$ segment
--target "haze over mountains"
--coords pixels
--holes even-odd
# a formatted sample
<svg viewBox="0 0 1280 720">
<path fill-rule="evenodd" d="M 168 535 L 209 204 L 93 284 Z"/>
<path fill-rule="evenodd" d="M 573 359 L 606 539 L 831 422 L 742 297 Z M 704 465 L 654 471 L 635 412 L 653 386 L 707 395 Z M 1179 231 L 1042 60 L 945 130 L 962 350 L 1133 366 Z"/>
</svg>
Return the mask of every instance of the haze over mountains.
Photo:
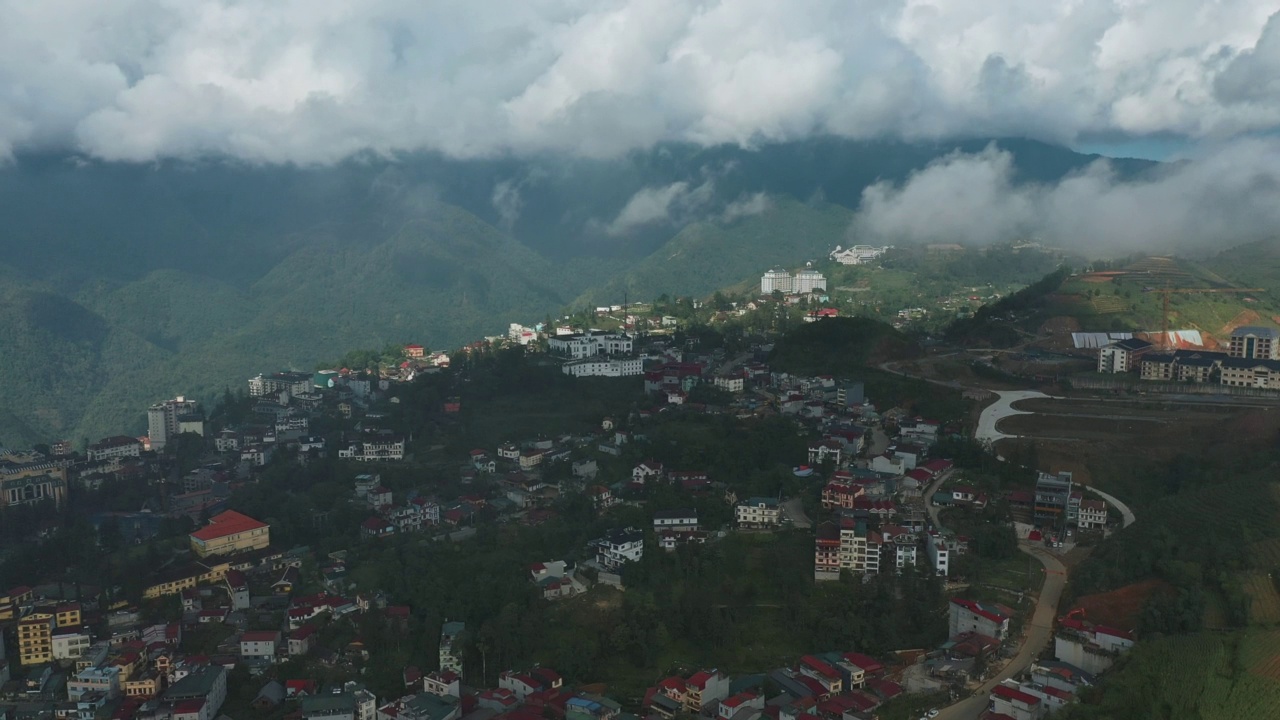
<svg viewBox="0 0 1280 720">
<path fill-rule="evenodd" d="M 397 163 L 372 160 L 307 169 L 209 162 L 148 165 L 78 162 L 51 156 L 24 158 L 0 170 L 0 211 L 6 219 L 0 268 L 0 361 L 19 382 L 0 389 L 4 441 L 70 436 L 78 440 L 137 425 L 146 402 L 180 392 L 208 396 L 257 372 L 287 367 L 308 369 L 353 348 L 414 341 L 445 349 L 504 329 L 506 321 L 532 321 L 567 307 L 668 293 L 700 295 L 742 281 L 770 265 L 824 256 L 835 244 L 857 241 L 847 233 L 863 188 L 880 179 L 895 182 L 955 149 L 982 150 L 986 140 L 957 145 L 856 142 L 829 138 L 752 150 L 669 145 L 615 160 L 456 161 L 428 155 Z M 1094 159 L 1041 143 L 1005 140 L 1025 181 L 1054 181 Z M 1123 162 L 1121 172 L 1142 173 L 1148 162 Z"/>
</svg>

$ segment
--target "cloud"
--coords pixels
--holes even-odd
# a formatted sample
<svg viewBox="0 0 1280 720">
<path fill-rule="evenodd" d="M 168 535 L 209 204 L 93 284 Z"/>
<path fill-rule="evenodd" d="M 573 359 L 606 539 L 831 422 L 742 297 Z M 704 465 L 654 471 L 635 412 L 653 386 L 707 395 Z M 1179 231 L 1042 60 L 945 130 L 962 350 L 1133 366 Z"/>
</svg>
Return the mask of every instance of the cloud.
<svg viewBox="0 0 1280 720">
<path fill-rule="evenodd" d="M 728 224 L 742 218 L 761 214 L 772 208 L 773 203 L 766 193 L 762 192 L 751 194 L 745 194 L 727 205 L 721 215 L 721 221 Z"/>
<path fill-rule="evenodd" d="M 951 242 L 984 243 L 1034 238 L 1068 249 L 1093 254 L 1118 254 L 1140 249 L 1182 251 L 1214 249 L 1275 236 L 1280 224 L 1280 139 L 1250 139 L 1230 143 L 1193 160 L 1161 166 L 1137 180 L 1120 180 L 1108 161 L 1101 160 L 1053 185 L 1015 184 L 1012 156 L 992 146 L 977 154 L 953 154 L 935 162 L 898 185 L 881 182 L 866 189 L 849 235 L 858 242 Z"/>
<path fill-rule="evenodd" d="M 714 192 L 714 182 L 709 179 L 696 187 L 687 182 L 682 181 L 659 187 L 647 187 L 636 192 L 628 201 L 613 221 L 605 227 L 605 233 L 614 236 L 624 235 L 638 228 L 658 223 L 669 223 L 682 224 L 689 221 L 694 213 L 712 199 Z"/>
<path fill-rule="evenodd" d="M 519 217 L 523 205 L 523 201 L 520 191 L 520 186 L 512 180 L 506 180 L 496 184 L 493 191 L 491 203 L 499 215 L 500 225 L 505 229 L 510 231 Z"/>
<path fill-rule="evenodd" d="M 355 155 L 437 151 L 458 158 L 559 153 L 610 157 L 663 140 L 752 145 L 828 133 L 857 138 L 899 137 L 912 139 L 1013 134 L 1071 143 L 1101 137 L 1173 136 L 1216 141 L 1279 127 L 1280 0 L 1117 2 L 1113 0 L 811 0 L 800 5 L 763 0 L 491 0 L 483 3 L 389 0 L 280 0 L 260 4 L 225 0 L 0 0 L 0 154 L 67 149 L 97 158 L 130 161 L 213 156 L 269 163 L 330 163 Z"/>
</svg>

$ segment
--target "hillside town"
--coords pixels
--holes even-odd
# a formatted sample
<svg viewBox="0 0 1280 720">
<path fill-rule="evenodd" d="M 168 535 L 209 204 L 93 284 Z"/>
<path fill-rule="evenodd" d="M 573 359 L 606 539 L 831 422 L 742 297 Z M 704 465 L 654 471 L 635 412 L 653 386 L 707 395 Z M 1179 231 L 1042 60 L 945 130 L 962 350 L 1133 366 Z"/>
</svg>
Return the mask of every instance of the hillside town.
<svg viewBox="0 0 1280 720">
<path fill-rule="evenodd" d="M 1116 515 L 1063 474 L 1041 474 L 1032 487 L 997 491 L 973 480 L 938 449 L 960 426 L 877 404 L 860 379 L 795 375 L 770 368 L 767 343 L 732 353 L 626 327 L 614 330 L 512 326 L 512 333 L 447 354 L 410 343 L 378 371 L 342 368 L 264 373 L 247 380 L 238 418 L 206 415 L 200 404 L 181 396 L 147 407 L 147 435 L 105 437 L 76 452 L 68 441 L 29 451 L 6 450 L 0 461 L 0 508 L 59 507 L 72 495 L 134 481 L 154 490 L 138 508 L 93 513 L 94 529 L 127 552 L 182 522 L 193 529 L 128 589 L 64 584 L 38 574 L 0 597 L 0 622 L 14 654 L 0 661 L 8 719 L 244 720 L 223 711 L 229 693 L 247 696 L 255 718 L 283 710 L 306 720 L 594 719 L 693 716 L 723 720 L 866 720 L 885 703 L 924 692 L 945 702 L 973 691 L 1019 653 L 1031 585 L 1002 590 L 1003 602 L 971 599 L 961 568 L 975 551 L 972 537 L 944 526 L 1000 507 L 1011 538 L 1053 551 L 1116 527 Z M 813 583 L 835 584 L 914 574 L 935 579 L 946 593 L 947 633 L 932 647 L 871 656 L 856 649 L 814 649 L 786 664 L 736 675 L 709 666 L 657 680 L 641 697 L 611 697 L 604 687 L 575 684 L 548 666 L 503 669 L 494 686 L 474 663 L 475 639 L 462 621 L 442 621 L 436 667 L 404 666 L 402 694 L 374 694 L 357 669 L 384 650 L 350 634 L 373 621 L 402 628 L 416 609 L 378 587 L 363 585 L 349 549 L 273 545 L 271 522 L 235 510 L 239 494 L 263 482 L 271 468 L 304 466 L 326 456 L 342 461 L 343 506 L 361 545 L 410 535 L 463 548 L 488 527 L 540 527 L 579 498 L 602 521 L 626 511 L 648 518 L 641 524 L 607 526 L 602 535 L 529 565 L 519 578 L 542 603 L 571 603 L 605 590 L 626 593 L 632 572 L 650 552 L 675 554 L 761 535 L 802 533 L 810 539 Z M 599 420 L 591 433 L 518 436 L 453 457 L 452 476 L 388 485 L 385 473 L 413 464 L 414 441 L 391 421 L 415 381 L 447 373 L 459 360 L 500 347 L 517 348 L 573 378 L 631 378 L 648 403 Z M 685 415 L 785 421 L 808 440 L 792 460 L 788 493 L 750 494 L 711 465 L 670 465 L 651 457 L 650 433 L 666 419 Z M 989 692 L 989 720 L 1036 720 L 1063 706 L 1134 644 L 1132 631 L 1094 625 L 1077 613 L 1059 620 L 1052 649 Z M 824 291 L 821 274 L 806 268 L 795 275 L 770 270 L 761 293 L 807 294 Z M 463 414 L 464 398 L 449 395 L 427 411 L 445 423 Z M 52 532 L 52 523 L 33 532 L 32 543 Z M 681 505 L 654 505 L 660 495 Z"/>
</svg>

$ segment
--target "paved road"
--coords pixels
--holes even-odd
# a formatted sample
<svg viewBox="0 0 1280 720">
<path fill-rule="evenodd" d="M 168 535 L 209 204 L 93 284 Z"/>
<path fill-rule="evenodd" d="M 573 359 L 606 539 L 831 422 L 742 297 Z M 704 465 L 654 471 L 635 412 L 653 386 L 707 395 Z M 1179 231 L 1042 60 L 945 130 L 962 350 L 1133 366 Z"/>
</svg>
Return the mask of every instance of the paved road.
<svg viewBox="0 0 1280 720">
<path fill-rule="evenodd" d="M 1013 409 L 1012 404 L 1021 400 L 1052 397 L 1038 391 L 1028 390 L 1018 391 L 993 391 L 998 397 L 997 401 L 983 409 L 975 433 L 975 439 L 990 444 L 1002 439 L 1018 437 L 998 431 L 997 426 L 998 422 L 1007 417 L 1024 414 L 1034 414 L 1030 411 L 1022 411 Z"/>
<path fill-rule="evenodd" d="M 1056 557 L 1043 547 L 1020 541 L 1018 549 L 1038 559 L 1044 567 L 1045 577 L 1032 619 L 1025 625 L 1022 645 L 1017 655 L 1002 670 L 987 681 L 969 698 L 941 710 L 937 720 L 977 720 L 988 707 L 990 691 L 1003 680 L 1014 677 L 1029 668 L 1050 640 L 1052 636 L 1058 603 L 1066 583 L 1066 568 Z"/>
<path fill-rule="evenodd" d="M 812 525 L 811 519 L 807 516 L 800 498 L 794 497 L 782 503 L 781 508 L 783 515 L 791 520 L 794 527 L 799 528 L 810 528 Z"/>
<path fill-rule="evenodd" d="M 1113 496 L 1109 494 L 1090 486 L 1085 487 L 1100 497 L 1114 508 L 1121 513 L 1123 519 L 1123 523 L 1122 527 L 1127 528 L 1135 522 L 1136 518 L 1134 514 L 1126 504 Z"/>
<path fill-rule="evenodd" d="M 939 474 L 939 475 L 924 491 L 923 497 L 925 509 L 934 528 L 940 531 L 942 526 L 938 518 L 938 508 L 933 505 L 931 501 L 932 496 L 937 492 L 939 488 L 952 474 L 951 469 Z"/>
</svg>

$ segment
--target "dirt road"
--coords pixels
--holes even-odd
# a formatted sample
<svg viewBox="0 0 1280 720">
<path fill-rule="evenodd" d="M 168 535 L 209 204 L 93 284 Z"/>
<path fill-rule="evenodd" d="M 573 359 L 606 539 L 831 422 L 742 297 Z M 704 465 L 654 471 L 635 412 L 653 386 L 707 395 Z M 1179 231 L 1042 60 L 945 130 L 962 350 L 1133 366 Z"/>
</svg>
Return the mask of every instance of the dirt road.
<svg viewBox="0 0 1280 720">
<path fill-rule="evenodd" d="M 936 720 L 976 720 L 988 708 L 990 691 L 1003 680 L 1013 677 L 1028 669 L 1051 639 L 1058 603 L 1066 583 L 1066 568 L 1057 558 L 1044 548 L 1030 543 L 1020 542 L 1019 550 L 1033 556 L 1044 566 L 1045 577 L 1032 619 L 1026 625 L 1021 647 L 1014 659 L 999 672 L 987 681 L 969 698 L 941 710 Z"/>
</svg>

